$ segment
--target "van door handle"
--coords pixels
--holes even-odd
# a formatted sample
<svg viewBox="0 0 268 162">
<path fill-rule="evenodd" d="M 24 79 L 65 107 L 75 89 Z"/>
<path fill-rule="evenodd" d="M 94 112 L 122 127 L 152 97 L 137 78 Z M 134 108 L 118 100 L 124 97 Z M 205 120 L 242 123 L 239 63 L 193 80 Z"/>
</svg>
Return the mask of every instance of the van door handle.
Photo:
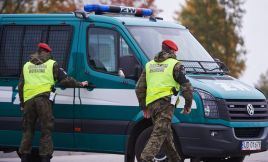
<svg viewBox="0 0 268 162">
<path fill-rule="evenodd" d="M 88 86 L 85 87 L 90 91 L 92 91 L 95 87 L 96 89 L 96 85 L 92 84 L 89 83 Z"/>
</svg>

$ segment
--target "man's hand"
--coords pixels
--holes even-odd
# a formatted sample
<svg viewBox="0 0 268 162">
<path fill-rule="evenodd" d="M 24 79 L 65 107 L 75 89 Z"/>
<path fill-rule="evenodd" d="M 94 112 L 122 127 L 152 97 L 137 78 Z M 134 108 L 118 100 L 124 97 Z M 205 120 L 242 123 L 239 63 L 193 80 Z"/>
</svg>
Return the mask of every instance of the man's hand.
<svg viewBox="0 0 268 162">
<path fill-rule="evenodd" d="M 85 81 L 81 82 L 82 86 L 84 87 L 88 86 L 88 81 Z"/>
<path fill-rule="evenodd" d="M 186 107 L 185 105 L 182 113 L 183 114 L 185 114 L 186 115 L 191 113 L 191 107 Z"/>
<path fill-rule="evenodd" d="M 150 112 L 147 108 L 146 110 L 143 110 L 143 112 L 144 118 L 149 119 L 151 116 Z"/>
</svg>

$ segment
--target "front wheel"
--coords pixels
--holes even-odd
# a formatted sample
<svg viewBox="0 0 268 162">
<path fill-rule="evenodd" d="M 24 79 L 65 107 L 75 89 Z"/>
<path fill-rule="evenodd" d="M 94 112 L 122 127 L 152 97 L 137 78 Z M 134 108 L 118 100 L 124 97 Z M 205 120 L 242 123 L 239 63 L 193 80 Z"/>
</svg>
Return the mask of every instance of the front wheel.
<svg viewBox="0 0 268 162">
<path fill-rule="evenodd" d="M 151 127 L 144 129 L 143 131 L 139 136 L 136 141 L 135 146 L 135 156 L 138 162 L 142 161 L 140 159 L 140 157 L 142 152 L 151 134 L 153 128 Z M 168 159 L 165 153 L 161 148 L 159 152 L 155 157 L 154 156 L 155 161 L 160 162 L 168 162 Z M 184 160 L 180 161 L 183 162 L 184 162 Z"/>
</svg>

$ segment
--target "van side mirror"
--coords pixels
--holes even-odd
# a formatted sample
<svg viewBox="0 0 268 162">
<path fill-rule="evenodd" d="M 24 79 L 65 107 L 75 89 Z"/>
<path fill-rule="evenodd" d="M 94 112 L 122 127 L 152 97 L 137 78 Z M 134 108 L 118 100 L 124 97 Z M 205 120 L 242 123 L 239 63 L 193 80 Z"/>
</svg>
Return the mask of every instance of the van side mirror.
<svg viewBox="0 0 268 162">
<path fill-rule="evenodd" d="M 139 78 L 142 72 L 142 69 L 140 65 L 136 65 L 134 68 L 134 73 L 133 74 L 129 74 L 125 76 L 125 78 L 130 79 L 137 81 Z"/>
<path fill-rule="evenodd" d="M 89 81 L 88 86 L 84 87 L 89 91 L 92 91 L 95 87 L 96 89 L 96 85 L 90 82 Z"/>
<path fill-rule="evenodd" d="M 143 69 L 142 68 L 140 65 L 137 65 L 135 68 L 135 79 L 133 80 L 137 80 L 135 81 L 139 80 L 140 77 Z"/>
<path fill-rule="evenodd" d="M 230 72 L 228 68 L 220 59 L 216 58 L 214 58 L 215 62 L 217 63 L 221 70 L 222 70 L 226 73 L 229 73 Z"/>
<path fill-rule="evenodd" d="M 119 68 L 118 75 L 123 78 L 130 79 L 137 81 L 138 80 L 140 75 L 141 75 L 142 69 L 142 68 L 138 61 L 134 56 L 135 55 L 128 55 L 124 56 L 121 56 L 119 62 Z M 122 74 L 124 74 L 124 78 L 123 76 Z"/>
<path fill-rule="evenodd" d="M 141 65 L 137 65 L 136 70 L 135 68 L 137 79 L 138 80 L 139 79 L 143 71 L 143 67 L 142 69 Z"/>
</svg>

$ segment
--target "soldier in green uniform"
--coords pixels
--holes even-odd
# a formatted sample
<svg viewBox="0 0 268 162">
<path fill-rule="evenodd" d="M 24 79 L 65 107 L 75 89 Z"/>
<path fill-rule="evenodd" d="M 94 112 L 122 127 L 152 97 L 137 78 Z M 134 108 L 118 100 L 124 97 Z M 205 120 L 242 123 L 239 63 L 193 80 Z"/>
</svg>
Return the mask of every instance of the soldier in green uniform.
<svg viewBox="0 0 268 162">
<path fill-rule="evenodd" d="M 154 158 L 161 148 L 162 147 L 165 151 L 169 161 L 171 162 L 175 162 L 182 161 L 175 147 L 173 140 L 173 135 L 171 127 L 171 121 L 174 111 L 175 106 L 171 101 L 172 96 L 174 92 L 180 90 L 182 94 L 185 99 L 185 104 L 183 112 L 185 114 L 189 114 L 191 111 L 192 100 L 193 98 L 192 91 L 192 87 L 188 79 L 186 79 L 184 66 L 177 60 L 175 53 L 178 49 L 177 45 L 173 41 L 169 40 L 162 41 L 162 51 L 157 54 L 154 59 L 146 64 L 146 67 L 141 76 L 137 84 L 136 89 L 136 93 L 141 107 L 144 113 L 144 118 L 152 118 L 153 126 L 153 130 L 151 135 L 142 153 L 140 158 L 142 162 L 150 162 L 154 161 Z"/>
<path fill-rule="evenodd" d="M 53 151 L 52 132 L 54 125 L 54 119 L 52 109 L 52 102 L 48 99 L 53 96 L 51 96 L 51 92 L 53 87 L 56 82 L 58 82 L 65 87 L 84 87 L 88 85 L 88 81 L 79 82 L 72 78 L 67 76 L 64 70 L 58 66 L 57 62 L 53 60 L 50 54 L 52 50 L 47 44 L 43 43 L 38 43 L 38 51 L 31 56 L 29 61 L 24 65 L 18 87 L 19 89 L 20 105 L 23 112 L 23 133 L 21 143 L 19 150 L 19 154 L 21 154 L 21 162 L 28 162 L 31 153 L 32 141 L 34 133 L 36 120 L 39 120 L 41 128 L 41 134 L 39 152 L 40 157 L 42 162 L 50 162 L 52 155 Z"/>
</svg>

